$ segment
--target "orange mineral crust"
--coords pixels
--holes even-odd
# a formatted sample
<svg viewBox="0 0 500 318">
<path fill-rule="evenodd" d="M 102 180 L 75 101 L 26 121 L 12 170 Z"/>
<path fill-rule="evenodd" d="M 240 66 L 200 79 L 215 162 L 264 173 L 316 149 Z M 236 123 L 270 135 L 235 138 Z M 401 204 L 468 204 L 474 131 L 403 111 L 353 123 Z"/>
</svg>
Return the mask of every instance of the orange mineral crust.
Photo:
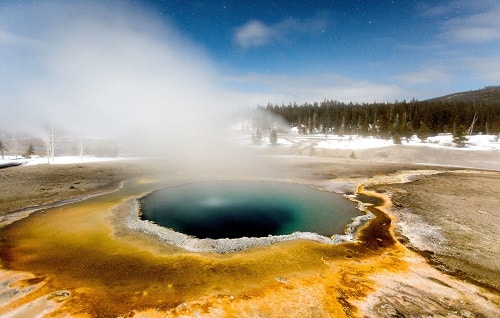
<svg viewBox="0 0 500 318">
<path fill-rule="evenodd" d="M 154 189 L 154 183 L 135 182 L 116 192 L 77 203 L 38 212 L 3 229 L 2 236 L 1 258 L 4 266 L 0 278 L 4 290 L 0 305 L 0 314 L 13 313 L 29 315 L 35 312 L 57 317 L 66 314 L 77 317 L 166 317 L 202 315 L 206 317 L 349 317 L 376 316 L 379 300 L 370 296 L 385 288 L 381 283 L 392 275 L 392 282 L 415 276 L 414 268 L 431 268 L 416 255 L 399 244 L 392 234 L 392 220 L 385 205 L 367 208 L 376 217 L 358 233 L 356 241 L 334 245 L 305 240 L 288 241 L 226 254 L 189 252 L 173 245 L 162 242 L 155 237 L 127 228 L 123 221 L 127 200 Z M 431 284 L 453 286 L 453 278 L 434 271 L 417 277 Z M 450 296 L 451 302 L 473 297 L 488 299 L 483 306 L 489 306 L 495 310 L 499 300 L 495 295 L 479 296 L 465 295 Z M 371 197 L 376 194 L 363 192 Z"/>
</svg>

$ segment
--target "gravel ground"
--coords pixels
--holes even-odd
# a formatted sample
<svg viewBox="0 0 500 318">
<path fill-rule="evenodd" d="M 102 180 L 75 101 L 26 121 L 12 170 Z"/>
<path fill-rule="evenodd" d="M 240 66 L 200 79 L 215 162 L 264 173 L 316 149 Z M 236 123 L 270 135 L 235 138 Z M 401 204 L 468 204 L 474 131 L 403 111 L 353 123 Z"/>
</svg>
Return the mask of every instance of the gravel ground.
<svg viewBox="0 0 500 318">
<path fill-rule="evenodd" d="M 392 199 L 394 206 L 393 211 L 398 219 L 398 233 L 400 240 L 408 246 L 418 251 L 427 258 L 431 264 L 446 272 L 462 278 L 472 280 L 481 285 L 500 291 L 500 265 L 498 261 L 500 236 L 500 173 L 496 172 L 464 171 L 457 171 L 428 176 L 421 176 L 411 183 L 374 186 L 375 190 L 389 194 Z"/>
<path fill-rule="evenodd" d="M 413 183 L 395 183 L 372 187 L 379 192 L 384 192 L 392 198 L 394 205 L 394 212 L 398 219 L 398 233 L 401 241 L 408 246 L 421 252 L 431 263 L 448 273 L 469 278 L 487 287 L 500 288 L 500 267 L 495 259 L 500 253 L 500 232 L 498 226 L 500 222 L 500 173 L 491 171 L 460 170 L 456 172 L 442 173 L 418 177 Z M 122 181 L 144 175 L 158 174 L 156 170 L 140 161 L 128 161 L 84 164 L 23 166 L 0 169 L 0 215 L 27 208 L 111 190 L 117 187 Z M 357 185 L 375 176 L 388 175 L 404 170 L 421 169 L 436 169 L 440 171 L 447 171 L 442 167 L 425 167 L 404 163 L 394 163 L 374 162 L 365 160 L 321 157 L 280 157 L 274 162 L 281 169 L 274 169 L 273 174 L 283 178 L 299 178 L 303 175 L 313 174 L 319 181 L 339 180 L 344 185 L 334 191 L 354 191 Z M 448 150 L 435 153 L 431 157 L 448 156 Z M 482 156 L 482 152 L 477 152 L 475 157 L 469 154 L 471 162 Z M 394 147 L 383 151 L 394 153 Z M 391 183 L 390 179 L 381 182 Z M 155 169 L 166 170 L 160 166 Z"/>
<path fill-rule="evenodd" d="M 498 295 L 500 288 L 500 268 L 498 262 L 500 235 L 498 226 L 500 217 L 500 174 L 497 170 L 499 154 L 492 152 L 468 152 L 459 160 L 455 157 L 460 152 L 445 150 L 437 150 L 405 148 L 403 153 L 399 147 L 391 147 L 370 152 L 356 152 L 357 159 L 349 159 L 350 151 L 330 151 L 318 157 L 298 157 L 296 153 L 287 153 L 271 160 L 277 165 L 266 165 L 266 169 L 248 170 L 247 174 L 257 178 L 269 176 L 279 179 L 294 180 L 308 179 L 329 191 L 354 192 L 360 183 L 370 185 L 369 189 L 388 195 L 393 203 L 392 212 L 396 219 L 396 235 L 400 242 L 424 256 L 430 264 L 439 270 L 486 288 Z M 70 165 L 42 165 L 0 169 L 0 215 L 5 216 L 26 208 L 99 193 L 117 188 L 122 181 L 141 176 L 153 176 L 166 171 L 164 166 L 152 168 L 140 161 Z M 429 163 L 487 169 L 491 171 L 448 168 L 441 166 L 423 166 L 412 163 L 425 161 L 426 156 Z M 417 171 L 416 177 L 399 178 L 402 171 Z M 396 305 L 385 306 L 393 310 Z M 232 171 L 224 171 L 229 176 Z"/>
<path fill-rule="evenodd" d="M 48 165 L 20 166 L 0 169 L 0 216 L 23 209 L 56 202 L 71 198 L 80 197 L 114 189 L 123 181 L 145 173 L 149 171 L 137 161 L 121 161 L 115 162 L 57 165 Z"/>
</svg>

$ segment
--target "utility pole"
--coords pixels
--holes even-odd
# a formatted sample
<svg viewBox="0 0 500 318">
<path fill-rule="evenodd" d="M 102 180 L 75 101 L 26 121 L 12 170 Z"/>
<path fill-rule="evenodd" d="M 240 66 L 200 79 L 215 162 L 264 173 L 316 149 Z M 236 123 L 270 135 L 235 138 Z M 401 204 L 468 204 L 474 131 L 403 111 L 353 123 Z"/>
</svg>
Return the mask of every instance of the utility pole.
<svg viewBox="0 0 500 318">
<path fill-rule="evenodd" d="M 81 137 L 80 142 L 80 152 L 81 162 L 83 159 L 83 137 Z"/>
</svg>

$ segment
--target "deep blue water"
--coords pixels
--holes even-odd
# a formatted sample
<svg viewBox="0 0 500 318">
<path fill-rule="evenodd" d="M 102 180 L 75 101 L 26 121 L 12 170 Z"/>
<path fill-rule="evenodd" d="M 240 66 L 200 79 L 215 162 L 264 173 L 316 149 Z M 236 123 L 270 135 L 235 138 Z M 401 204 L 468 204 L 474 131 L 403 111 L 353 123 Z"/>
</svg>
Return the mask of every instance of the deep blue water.
<svg viewBox="0 0 500 318">
<path fill-rule="evenodd" d="M 268 182 L 236 181 L 217 181 L 193 183 L 172 187 L 159 190 L 141 199 L 142 213 L 142 219 L 151 220 L 160 225 L 200 238 L 215 238 L 261 237 L 271 235 L 291 234 L 296 231 L 313 232 L 327 236 L 334 234 L 343 234 L 346 225 L 351 222 L 351 218 L 362 214 L 355 207 L 354 203 L 347 200 L 340 195 L 319 191 L 303 185 Z"/>
</svg>

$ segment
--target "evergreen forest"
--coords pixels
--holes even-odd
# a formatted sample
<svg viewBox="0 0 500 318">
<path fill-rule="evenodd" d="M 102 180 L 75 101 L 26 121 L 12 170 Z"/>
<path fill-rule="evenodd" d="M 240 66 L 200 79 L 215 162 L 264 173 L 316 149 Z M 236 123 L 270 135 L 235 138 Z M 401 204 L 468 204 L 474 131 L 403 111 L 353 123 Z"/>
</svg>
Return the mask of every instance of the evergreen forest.
<svg viewBox="0 0 500 318">
<path fill-rule="evenodd" d="M 390 103 L 373 103 L 369 104 L 347 103 L 330 100 L 326 100 L 320 103 L 306 103 L 299 105 L 295 103 L 287 105 L 276 105 L 258 106 L 252 118 L 252 124 L 254 128 L 267 129 L 272 128 L 276 129 L 273 117 L 270 113 L 280 116 L 288 122 L 291 127 L 296 127 L 301 134 L 313 134 L 320 133 L 325 134 L 373 136 L 381 138 L 408 138 L 416 134 L 420 138 L 424 139 L 428 136 L 443 133 L 455 133 L 458 128 L 465 129 L 467 134 L 500 134 L 500 103 L 494 102 L 456 100 L 446 101 L 434 99 L 435 100 L 419 101 L 414 100 Z"/>
</svg>

